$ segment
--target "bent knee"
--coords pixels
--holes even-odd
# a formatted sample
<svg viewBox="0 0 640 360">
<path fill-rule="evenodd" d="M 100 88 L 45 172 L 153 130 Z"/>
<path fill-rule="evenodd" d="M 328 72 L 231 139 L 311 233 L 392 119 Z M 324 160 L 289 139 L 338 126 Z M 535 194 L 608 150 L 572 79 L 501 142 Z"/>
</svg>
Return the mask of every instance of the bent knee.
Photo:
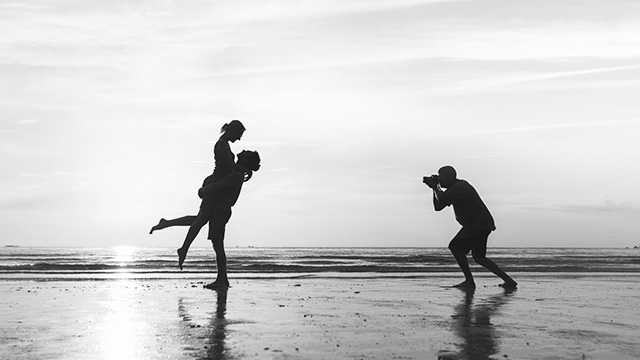
<svg viewBox="0 0 640 360">
<path fill-rule="evenodd" d="M 480 264 L 484 262 L 487 258 L 486 259 L 486 255 L 482 254 L 483 255 L 473 254 L 473 259 L 476 263 Z"/>
<path fill-rule="evenodd" d="M 453 241 L 451 241 L 448 246 L 448 249 L 452 252 L 459 252 L 459 249 L 457 249 Z"/>
</svg>

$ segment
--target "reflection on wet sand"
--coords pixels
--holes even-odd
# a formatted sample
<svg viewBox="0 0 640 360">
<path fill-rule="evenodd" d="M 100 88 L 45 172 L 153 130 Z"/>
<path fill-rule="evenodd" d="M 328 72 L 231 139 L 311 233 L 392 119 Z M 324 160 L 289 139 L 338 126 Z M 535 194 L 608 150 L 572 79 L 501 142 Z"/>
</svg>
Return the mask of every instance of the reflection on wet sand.
<svg viewBox="0 0 640 360">
<path fill-rule="evenodd" d="M 227 326 L 228 322 L 226 318 L 227 294 L 228 288 L 214 288 L 217 296 L 216 303 L 216 309 L 210 318 L 209 323 L 199 336 L 195 336 L 198 342 L 188 350 L 194 350 L 194 358 L 205 360 L 225 360 L 233 358 L 226 343 L 227 333 L 228 333 Z M 198 325 L 190 324 L 191 318 L 183 300 L 179 299 L 178 309 L 180 317 L 184 320 L 186 325 L 191 329 L 201 327 Z"/>
<path fill-rule="evenodd" d="M 208 341 L 207 353 L 205 359 L 228 359 L 228 350 L 225 342 L 227 334 L 227 320 L 225 319 L 228 287 L 215 289 L 217 295 L 217 304 L 215 316 L 212 316 L 209 326 L 210 335 Z"/>
<path fill-rule="evenodd" d="M 499 352 L 499 337 L 495 327 L 491 322 L 491 318 L 500 313 L 500 308 L 508 302 L 516 289 L 514 288 L 504 290 L 504 292 L 492 296 L 478 304 L 474 305 L 474 299 L 475 289 L 461 289 L 463 297 L 462 302 L 455 307 L 452 317 L 453 323 L 453 331 L 462 341 L 457 344 L 458 351 L 441 351 L 438 355 L 438 359 L 444 360 L 465 359 L 481 360 L 488 359 Z"/>
</svg>

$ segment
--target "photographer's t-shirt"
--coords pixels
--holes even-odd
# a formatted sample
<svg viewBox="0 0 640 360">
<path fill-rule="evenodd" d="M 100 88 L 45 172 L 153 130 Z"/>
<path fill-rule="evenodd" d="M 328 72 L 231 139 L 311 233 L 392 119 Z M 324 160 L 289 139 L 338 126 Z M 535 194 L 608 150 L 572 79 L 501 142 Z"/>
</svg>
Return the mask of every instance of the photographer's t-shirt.
<svg viewBox="0 0 640 360">
<path fill-rule="evenodd" d="M 440 204 L 446 206 L 453 205 L 456 220 L 465 228 L 469 228 L 469 230 L 494 230 L 496 229 L 493 217 L 475 189 L 467 181 L 459 179 L 450 187 L 439 196 L 438 201 Z"/>
</svg>

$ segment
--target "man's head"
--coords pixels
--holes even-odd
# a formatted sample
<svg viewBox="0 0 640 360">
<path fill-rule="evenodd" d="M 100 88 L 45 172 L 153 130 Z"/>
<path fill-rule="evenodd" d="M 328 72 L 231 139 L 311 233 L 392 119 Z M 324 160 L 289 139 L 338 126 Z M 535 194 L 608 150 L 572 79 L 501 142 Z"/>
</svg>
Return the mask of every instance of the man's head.
<svg viewBox="0 0 640 360">
<path fill-rule="evenodd" d="M 443 188 L 448 188 L 454 184 L 457 179 L 457 174 L 455 169 L 451 166 L 444 166 L 439 169 L 438 174 L 439 182 L 440 186 L 445 187 Z"/>
<path fill-rule="evenodd" d="M 238 165 L 242 166 L 253 171 L 258 171 L 260 167 L 260 163 L 261 159 L 257 151 L 250 151 L 244 150 L 238 154 L 238 162 L 237 160 Z"/>
</svg>

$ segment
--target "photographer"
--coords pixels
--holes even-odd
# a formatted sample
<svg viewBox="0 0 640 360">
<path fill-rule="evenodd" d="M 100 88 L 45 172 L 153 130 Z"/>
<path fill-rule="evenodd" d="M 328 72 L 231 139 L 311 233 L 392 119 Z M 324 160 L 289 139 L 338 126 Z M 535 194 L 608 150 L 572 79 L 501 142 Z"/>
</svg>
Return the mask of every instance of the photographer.
<svg viewBox="0 0 640 360">
<path fill-rule="evenodd" d="M 450 242 L 449 248 L 465 276 L 465 281 L 453 287 L 462 288 L 475 288 L 475 283 L 466 256 L 471 251 L 475 262 L 491 271 L 505 281 L 501 286 L 507 288 L 515 288 L 518 284 L 510 277 L 496 264 L 486 257 L 488 235 L 496 228 L 492 216 L 475 189 L 466 180 L 458 179 L 455 169 L 450 166 L 445 166 L 438 170 L 438 174 L 423 178 L 423 182 L 433 190 L 433 201 L 435 210 L 440 211 L 448 206 L 453 205 L 456 219 L 463 227 Z"/>
</svg>

